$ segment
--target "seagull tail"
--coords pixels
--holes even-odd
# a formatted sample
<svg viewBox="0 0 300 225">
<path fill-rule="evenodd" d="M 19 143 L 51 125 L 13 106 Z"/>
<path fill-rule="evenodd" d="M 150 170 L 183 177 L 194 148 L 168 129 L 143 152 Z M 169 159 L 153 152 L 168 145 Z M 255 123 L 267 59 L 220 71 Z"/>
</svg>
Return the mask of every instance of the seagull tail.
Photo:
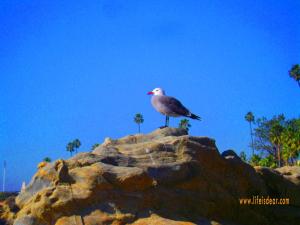
<svg viewBox="0 0 300 225">
<path fill-rule="evenodd" d="M 195 119 L 201 121 L 201 117 L 200 117 L 196 115 L 191 113 L 188 117 L 192 119 Z"/>
</svg>

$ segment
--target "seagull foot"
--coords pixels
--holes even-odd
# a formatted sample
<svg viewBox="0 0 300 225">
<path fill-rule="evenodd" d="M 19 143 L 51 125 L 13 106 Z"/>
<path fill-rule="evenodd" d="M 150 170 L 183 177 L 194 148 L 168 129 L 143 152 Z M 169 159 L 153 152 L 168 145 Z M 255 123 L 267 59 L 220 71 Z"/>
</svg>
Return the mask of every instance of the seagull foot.
<svg viewBox="0 0 300 225">
<path fill-rule="evenodd" d="M 163 126 L 159 127 L 159 129 L 162 129 L 167 127 L 169 126 Z"/>
</svg>

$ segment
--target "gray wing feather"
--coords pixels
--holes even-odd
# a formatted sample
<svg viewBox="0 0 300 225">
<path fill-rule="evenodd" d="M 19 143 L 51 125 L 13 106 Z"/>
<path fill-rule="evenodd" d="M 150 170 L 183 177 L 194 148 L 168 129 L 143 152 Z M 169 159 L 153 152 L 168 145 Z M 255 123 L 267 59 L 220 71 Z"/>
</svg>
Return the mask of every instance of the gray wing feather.
<svg viewBox="0 0 300 225">
<path fill-rule="evenodd" d="M 172 97 L 168 96 L 161 96 L 161 98 L 159 99 L 162 104 L 166 106 L 169 110 L 179 115 L 187 116 L 191 112 L 185 107 L 184 107 L 180 101 Z"/>
</svg>

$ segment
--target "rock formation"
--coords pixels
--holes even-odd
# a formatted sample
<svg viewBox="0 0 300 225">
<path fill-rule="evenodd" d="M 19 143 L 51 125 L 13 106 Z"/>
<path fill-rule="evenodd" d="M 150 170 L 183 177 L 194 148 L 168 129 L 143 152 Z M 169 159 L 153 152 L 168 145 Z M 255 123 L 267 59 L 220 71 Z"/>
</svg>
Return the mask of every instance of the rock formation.
<svg viewBox="0 0 300 225">
<path fill-rule="evenodd" d="M 212 224 L 234 225 L 271 224 L 286 225 L 300 224 L 300 167 L 287 167 L 274 170 L 260 167 L 254 168 L 244 162 L 232 151 L 226 151 L 221 155 L 218 150 L 213 139 L 205 137 L 198 137 L 188 136 L 184 129 L 164 128 L 145 135 L 132 135 L 116 140 L 108 138 L 98 147 L 93 152 L 81 153 L 67 160 L 59 160 L 55 162 L 40 165 L 30 184 L 14 199 L 8 199 L 0 209 L 0 217 L 3 224 L 26 225 L 60 225 L 64 224 L 77 225 L 123 224 L 146 225 L 173 225 Z M 240 198 L 252 198 L 252 196 L 265 196 L 290 198 L 290 205 L 240 205 Z"/>
</svg>

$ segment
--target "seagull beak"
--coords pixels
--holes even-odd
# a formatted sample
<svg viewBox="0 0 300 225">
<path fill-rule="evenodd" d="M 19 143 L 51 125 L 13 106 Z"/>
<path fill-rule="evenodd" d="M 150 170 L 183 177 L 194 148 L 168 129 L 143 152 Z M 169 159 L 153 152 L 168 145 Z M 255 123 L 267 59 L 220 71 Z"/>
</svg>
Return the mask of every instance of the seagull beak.
<svg viewBox="0 0 300 225">
<path fill-rule="evenodd" d="M 154 93 L 151 91 L 146 94 L 150 95 L 153 95 Z"/>
</svg>

